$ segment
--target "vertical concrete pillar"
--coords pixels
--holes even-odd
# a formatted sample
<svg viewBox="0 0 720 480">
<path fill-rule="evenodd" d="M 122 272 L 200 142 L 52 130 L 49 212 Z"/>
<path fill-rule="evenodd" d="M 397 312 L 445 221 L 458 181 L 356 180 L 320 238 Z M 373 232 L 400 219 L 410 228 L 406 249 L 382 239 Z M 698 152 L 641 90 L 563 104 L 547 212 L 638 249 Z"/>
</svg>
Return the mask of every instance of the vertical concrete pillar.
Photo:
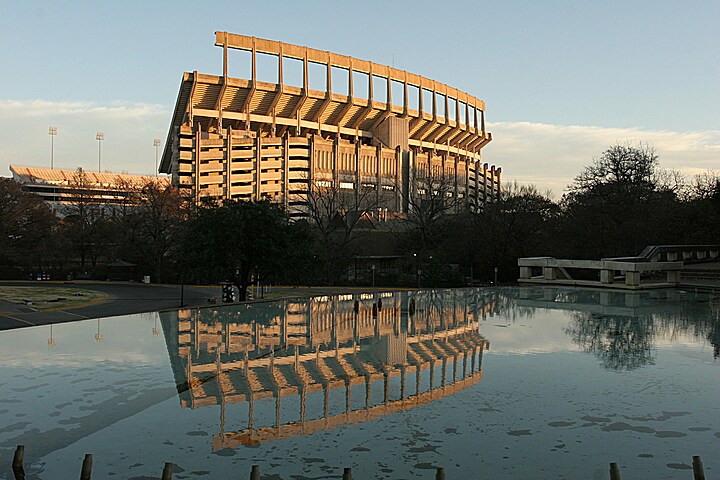
<svg viewBox="0 0 720 480">
<path fill-rule="evenodd" d="M 232 150 L 233 146 L 232 139 L 232 128 L 228 127 L 226 131 L 225 148 L 225 190 L 223 198 L 226 200 L 230 200 L 232 197 Z"/>
<path fill-rule="evenodd" d="M 549 281 L 553 281 L 557 279 L 557 271 L 555 267 L 550 266 L 547 266 L 543 267 L 543 277 L 544 279 Z"/>
<path fill-rule="evenodd" d="M 613 284 L 614 282 L 615 271 L 610 269 L 602 269 L 600 272 L 600 279 L 601 283 L 606 284 Z"/>
<path fill-rule="evenodd" d="M 256 151 L 254 168 L 255 170 L 255 187 L 252 195 L 253 200 L 257 200 L 261 198 L 261 179 L 262 157 L 262 141 L 258 131 L 258 136 L 256 137 L 255 146 Z"/>
<path fill-rule="evenodd" d="M 667 282 L 669 283 L 676 284 L 680 282 L 681 278 L 681 271 L 679 270 L 669 270 L 671 271 L 667 271 Z"/>
<path fill-rule="evenodd" d="M 434 388 L 435 362 L 434 360 L 430 360 L 429 375 L 430 391 Z"/>
<path fill-rule="evenodd" d="M 338 189 L 340 181 L 339 172 L 340 155 L 339 148 L 339 135 L 333 140 L 332 157 L 332 165 L 333 185 L 335 189 Z M 327 67 L 330 69 L 330 66 Z"/>
<path fill-rule="evenodd" d="M 376 205 L 376 209 L 380 207 L 381 184 L 382 152 L 382 148 L 379 144 L 376 148 Z"/>
<path fill-rule="evenodd" d="M 389 401 L 389 373 L 388 371 L 384 371 L 383 382 L 383 403 L 387 405 Z"/>
<path fill-rule="evenodd" d="M 415 365 L 416 369 L 416 380 L 415 384 L 416 392 L 415 391 L 416 396 L 419 396 L 421 392 L 421 366 L 419 363 Z"/>
<path fill-rule="evenodd" d="M 640 272 L 634 271 L 626 271 L 625 278 L 625 284 L 628 286 L 639 286 L 640 282 Z"/>
<path fill-rule="evenodd" d="M 283 185 L 282 189 L 283 197 L 283 203 L 285 211 L 287 211 L 289 206 L 290 187 L 289 170 L 289 158 L 290 142 L 289 138 L 290 136 L 289 131 L 286 131 L 283 137 Z"/>
<path fill-rule="evenodd" d="M 395 150 L 395 161 L 394 184 L 394 211 L 400 211 L 401 207 L 400 176 L 402 165 L 402 159 L 403 153 L 399 145 Z"/>
<path fill-rule="evenodd" d="M 532 276 L 532 268 L 527 266 L 522 266 L 518 269 L 520 270 L 519 278 L 522 279 L 530 279 Z"/>
<path fill-rule="evenodd" d="M 355 204 L 358 209 L 361 209 L 360 202 L 360 192 L 362 187 L 361 184 L 360 174 L 361 152 L 361 142 L 357 136 L 355 139 L 355 193 Z"/>
<path fill-rule="evenodd" d="M 367 373 L 365 376 L 365 408 L 366 410 L 370 408 L 370 404 L 371 384 L 371 379 L 370 377 Z"/>
</svg>

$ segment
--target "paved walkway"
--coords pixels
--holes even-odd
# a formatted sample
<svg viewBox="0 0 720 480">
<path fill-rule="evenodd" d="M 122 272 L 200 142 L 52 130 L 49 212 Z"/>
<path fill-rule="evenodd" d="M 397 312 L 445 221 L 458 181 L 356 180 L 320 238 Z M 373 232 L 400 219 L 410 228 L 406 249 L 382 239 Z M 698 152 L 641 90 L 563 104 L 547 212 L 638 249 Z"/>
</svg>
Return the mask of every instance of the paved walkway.
<svg viewBox="0 0 720 480">
<path fill-rule="evenodd" d="M 77 288 L 100 291 L 110 295 L 110 299 L 105 302 L 59 310 L 36 311 L 28 306 L 0 301 L 0 330 L 93 318 L 98 318 L 170 309 L 180 307 L 181 286 L 112 282 L 79 282 L 0 282 L 0 289 L 4 286 L 49 286 L 61 288 Z M 220 298 L 220 287 L 206 287 L 184 286 L 184 306 L 196 306 L 207 305 L 209 298 Z"/>
</svg>

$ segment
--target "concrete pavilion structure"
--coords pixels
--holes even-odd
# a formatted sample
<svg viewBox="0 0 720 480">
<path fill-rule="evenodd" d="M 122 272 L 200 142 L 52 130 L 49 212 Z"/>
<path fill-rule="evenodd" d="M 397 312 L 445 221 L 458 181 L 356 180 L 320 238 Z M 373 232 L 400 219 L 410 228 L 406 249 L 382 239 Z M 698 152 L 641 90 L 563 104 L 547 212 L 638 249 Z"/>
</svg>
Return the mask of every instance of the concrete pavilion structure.
<svg viewBox="0 0 720 480">
<path fill-rule="evenodd" d="M 373 206 L 393 212 L 406 212 L 413 195 L 423 194 L 416 181 L 443 178 L 448 197 L 452 196 L 458 205 L 474 211 L 500 194 L 501 168 L 482 162 L 481 149 L 493 139 L 485 127 L 485 102 L 442 83 L 384 65 L 311 48 L 217 31 L 215 45 L 223 48 L 223 71 L 221 76 L 187 72 L 183 76 L 159 171 L 171 174 L 173 183 L 192 192 L 197 201 L 207 197 L 218 200 L 268 198 L 285 206 L 291 214 L 300 215 L 307 209 L 308 193 L 321 188 L 339 188 L 351 197 L 372 196 Z M 229 61 L 229 54 L 237 50 L 249 53 L 250 78 L 235 78 L 229 75 L 240 66 Z M 276 83 L 258 80 L 258 59 L 264 65 L 272 63 L 277 72 Z M 291 85 L 285 72 L 294 69 L 302 74 L 298 85 Z"/>
<path fill-rule="evenodd" d="M 53 169 L 10 165 L 13 180 L 21 184 L 23 190 L 38 195 L 44 200 L 59 214 L 63 214 L 68 206 L 81 201 L 87 204 L 101 207 L 132 203 L 132 192 L 151 182 L 158 182 L 163 185 L 169 185 L 169 179 L 165 177 L 160 177 L 74 170 Z"/>
</svg>

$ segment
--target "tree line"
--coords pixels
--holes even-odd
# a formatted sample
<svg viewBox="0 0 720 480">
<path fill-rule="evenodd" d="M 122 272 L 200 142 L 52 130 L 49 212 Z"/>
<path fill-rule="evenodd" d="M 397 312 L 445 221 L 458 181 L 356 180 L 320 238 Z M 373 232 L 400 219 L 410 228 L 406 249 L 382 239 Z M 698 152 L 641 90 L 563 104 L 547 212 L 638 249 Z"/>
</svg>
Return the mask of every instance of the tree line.
<svg viewBox="0 0 720 480">
<path fill-rule="evenodd" d="M 383 212 L 374 201 L 381 196 L 369 190 L 347 191 L 331 184 L 316 188 L 307 196 L 308 214 L 292 220 L 281 206 L 266 199 L 257 201 L 195 202 L 176 187 L 152 181 L 144 185 L 119 185 L 126 195 L 113 207 L 100 207 L 82 192 L 90 191 L 80 173 L 75 180 L 78 193 L 65 207 L 61 216 L 55 213 L 38 195 L 22 191 L 19 183 L 7 178 L 0 179 L 0 278 L 28 278 L 43 272 L 58 280 L 68 277 L 113 278 L 112 265 L 127 265 L 136 279 L 148 274 L 157 282 L 207 283 L 228 280 L 240 287 L 241 297 L 251 282 L 303 284 L 363 284 L 423 286 L 458 286 L 469 282 L 510 281 L 517 279 L 517 258 L 538 255 L 590 259 L 637 254 L 650 244 L 720 244 L 720 173 L 711 171 L 691 178 L 660 168 L 657 154 L 650 145 L 617 145 L 606 149 L 579 173 L 559 200 L 531 185 L 506 184 L 496 199 L 475 212 L 467 207 L 455 180 L 428 172 L 410 181 L 416 187 L 402 199 L 408 213 L 401 215 Z"/>
</svg>

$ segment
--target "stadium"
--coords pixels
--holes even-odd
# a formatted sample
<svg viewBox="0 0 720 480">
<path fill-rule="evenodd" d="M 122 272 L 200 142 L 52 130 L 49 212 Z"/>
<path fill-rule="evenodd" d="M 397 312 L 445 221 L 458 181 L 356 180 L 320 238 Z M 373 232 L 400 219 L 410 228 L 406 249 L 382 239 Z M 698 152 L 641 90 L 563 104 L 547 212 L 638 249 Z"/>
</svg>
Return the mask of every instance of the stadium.
<svg viewBox="0 0 720 480">
<path fill-rule="evenodd" d="M 493 138 L 485 129 L 485 102 L 442 83 L 384 65 L 311 48 L 217 31 L 215 45 L 223 48 L 223 71 L 221 76 L 187 72 L 183 75 L 159 170 L 172 175 L 172 183 L 189 192 L 196 201 L 236 199 L 251 200 L 265 198 L 283 205 L 293 216 L 304 215 L 312 192 L 336 190 L 362 207 L 406 214 L 417 196 L 438 194 L 456 201 L 456 208 L 476 210 L 499 195 L 502 169 L 482 162 L 481 151 Z M 249 63 L 249 78 L 231 77 L 228 72 L 240 70 L 232 55 Z M 258 76 L 259 65 L 274 70 L 274 83 Z"/>
</svg>

